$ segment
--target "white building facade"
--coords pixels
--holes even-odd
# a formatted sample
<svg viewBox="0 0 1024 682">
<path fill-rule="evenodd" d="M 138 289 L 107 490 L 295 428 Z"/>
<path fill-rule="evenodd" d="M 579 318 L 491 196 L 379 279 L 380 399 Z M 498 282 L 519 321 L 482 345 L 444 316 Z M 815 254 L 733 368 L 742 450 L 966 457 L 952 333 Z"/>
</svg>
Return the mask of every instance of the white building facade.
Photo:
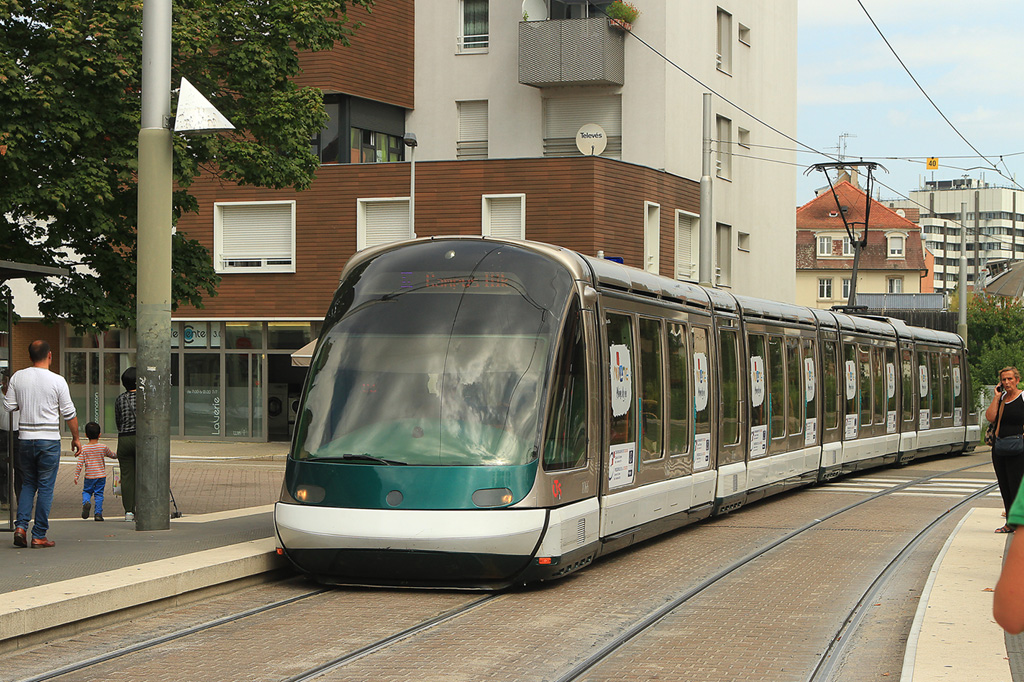
<svg viewBox="0 0 1024 682">
<path fill-rule="evenodd" d="M 793 145 L 752 117 L 792 135 L 796 129 L 796 1 L 788 0 L 767 3 L 745 0 L 727 2 L 644 0 L 630 35 L 609 27 L 601 8 L 607 5 L 551 0 L 500 2 L 493 0 L 417 1 L 415 108 L 408 113 L 406 128 L 418 135 L 417 161 L 462 158 L 504 159 L 579 155 L 574 139 L 582 124 L 597 123 L 608 136 L 604 156 L 698 181 L 702 170 L 702 87 L 695 79 L 717 92 L 712 105 L 714 282 L 736 292 L 789 301 L 795 297 L 794 214 L 796 188 L 793 153 L 777 149 Z M 696 280 L 698 276 L 699 216 L 678 210 L 675 218 L 675 277 Z"/>
</svg>

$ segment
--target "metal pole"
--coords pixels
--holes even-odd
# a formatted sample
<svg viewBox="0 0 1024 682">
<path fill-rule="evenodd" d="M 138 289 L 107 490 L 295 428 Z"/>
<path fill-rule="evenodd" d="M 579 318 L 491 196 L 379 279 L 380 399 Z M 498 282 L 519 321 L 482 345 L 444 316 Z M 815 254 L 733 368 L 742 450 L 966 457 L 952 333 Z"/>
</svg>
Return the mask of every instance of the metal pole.
<svg viewBox="0 0 1024 682">
<path fill-rule="evenodd" d="M 700 285 L 708 287 L 712 286 L 713 248 L 713 234 L 714 230 L 712 194 L 712 126 L 713 122 L 711 93 L 703 93 L 703 123 L 702 174 L 700 182 L 699 254 L 698 278 Z"/>
<path fill-rule="evenodd" d="M 967 336 L 967 298 L 968 294 L 967 279 L 967 241 L 966 202 L 961 202 L 961 250 L 959 262 L 959 291 L 958 302 L 959 314 L 958 333 L 966 342 Z"/>
<path fill-rule="evenodd" d="M 415 145 L 409 147 L 410 155 L 410 193 L 409 210 L 410 232 L 411 238 L 416 238 L 415 223 Z"/>
<path fill-rule="evenodd" d="M 137 286 L 137 414 L 136 531 L 169 530 L 170 425 L 171 255 L 172 201 L 172 140 L 169 128 L 171 71 L 171 0 L 145 0 L 143 8 L 142 122 L 139 136 Z"/>
<path fill-rule="evenodd" d="M 851 282 L 848 300 L 847 303 L 848 307 L 852 309 L 856 304 L 856 298 L 857 280 L 859 276 L 859 260 L 862 249 L 860 238 L 851 240 L 854 251 L 854 260 L 852 268 Z"/>
</svg>

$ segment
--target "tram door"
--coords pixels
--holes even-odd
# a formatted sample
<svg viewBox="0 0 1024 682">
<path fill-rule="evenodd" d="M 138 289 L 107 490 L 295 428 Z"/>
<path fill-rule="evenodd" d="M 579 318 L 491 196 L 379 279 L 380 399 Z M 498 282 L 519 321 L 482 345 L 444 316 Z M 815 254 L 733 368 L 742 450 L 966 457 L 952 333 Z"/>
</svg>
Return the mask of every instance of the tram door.
<svg viewBox="0 0 1024 682">
<path fill-rule="evenodd" d="M 715 375 L 711 370 L 715 366 L 716 356 L 714 352 L 713 333 L 710 327 L 692 325 L 691 330 L 691 341 L 693 382 L 693 411 L 694 417 L 693 474 L 717 467 L 716 448 L 717 444 L 712 427 L 715 417 L 715 405 L 719 397 L 719 387 L 714 385 L 712 379 Z"/>
</svg>

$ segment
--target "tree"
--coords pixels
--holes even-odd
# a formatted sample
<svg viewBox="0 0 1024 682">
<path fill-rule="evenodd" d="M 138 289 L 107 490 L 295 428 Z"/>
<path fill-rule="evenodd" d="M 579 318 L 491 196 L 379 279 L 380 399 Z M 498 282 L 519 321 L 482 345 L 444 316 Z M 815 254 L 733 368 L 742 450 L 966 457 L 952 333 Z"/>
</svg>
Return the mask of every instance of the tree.
<svg viewBox="0 0 1024 682">
<path fill-rule="evenodd" d="M 141 0 L 0 0 L 0 243 L 6 247 L 2 259 L 66 267 L 81 262 L 69 279 L 35 286 L 43 301 L 39 307 L 49 321 L 64 319 L 79 329 L 133 326 L 135 317 L 137 169 L 137 148 L 141 103 Z M 370 12 L 374 0 L 174 0 L 172 83 L 183 75 L 237 126 L 233 133 L 191 138 L 174 137 L 174 219 L 199 207 L 187 188 L 201 172 L 216 173 L 227 181 L 273 188 L 308 188 L 318 163 L 308 144 L 326 120 L 320 90 L 295 86 L 293 78 L 299 71 L 298 52 L 344 47 L 359 25 L 347 14 L 350 8 Z M 173 238 L 172 302 L 201 306 L 203 295 L 215 295 L 219 280 L 205 246 L 181 233 Z"/>
<path fill-rule="evenodd" d="M 1024 327 L 1024 307 L 1019 300 L 986 294 L 976 294 L 969 297 L 967 309 L 968 339 L 968 357 L 973 383 L 976 389 L 995 385 L 998 381 L 999 370 L 1007 366 L 1015 366 L 1024 370 L 1024 345 L 1020 340 L 1021 331 Z"/>
</svg>

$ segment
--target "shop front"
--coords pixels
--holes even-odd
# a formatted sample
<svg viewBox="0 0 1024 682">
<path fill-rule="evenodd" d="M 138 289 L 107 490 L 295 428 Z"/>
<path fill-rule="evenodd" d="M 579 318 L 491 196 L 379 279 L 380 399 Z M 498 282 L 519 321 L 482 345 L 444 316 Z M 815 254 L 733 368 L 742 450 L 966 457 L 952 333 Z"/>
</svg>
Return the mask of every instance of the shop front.
<svg viewBox="0 0 1024 682">
<path fill-rule="evenodd" d="M 306 372 L 305 368 L 292 366 L 290 354 L 311 341 L 319 329 L 320 321 L 176 321 L 172 322 L 171 363 L 171 436 L 201 440 L 214 439 L 263 441 L 289 440 L 295 419 L 295 408 Z M 76 335 L 67 329 L 63 345 L 63 367 L 81 423 L 97 421 L 107 437 L 116 435 L 113 406 L 116 398 L 123 390 L 120 383 L 121 372 L 135 363 L 135 335 L 133 331 L 111 330 L 103 334 Z"/>
</svg>

